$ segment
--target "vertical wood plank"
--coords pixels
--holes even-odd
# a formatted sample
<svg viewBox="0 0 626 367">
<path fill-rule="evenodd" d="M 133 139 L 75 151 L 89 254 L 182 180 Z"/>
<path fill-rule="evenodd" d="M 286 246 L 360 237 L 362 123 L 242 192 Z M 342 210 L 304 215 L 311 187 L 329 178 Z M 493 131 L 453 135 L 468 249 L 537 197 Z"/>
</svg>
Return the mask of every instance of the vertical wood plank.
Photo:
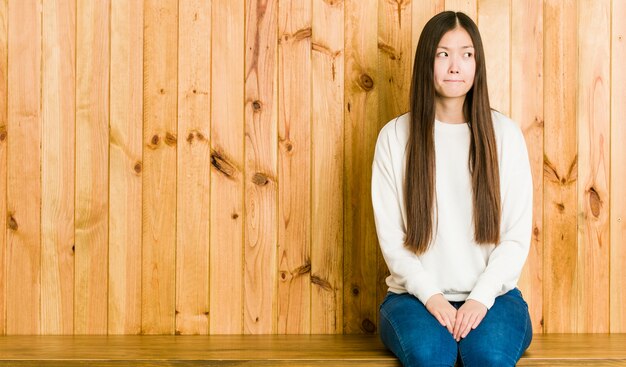
<svg viewBox="0 0 626 367">
<path fill-rule="evenodd" d="M 411 21 L 412 23 L 412 33 L 411 42 L 412 46 L 411 57 L 411 66 L 414 59 L 419 38 L 425 24 L 435 15 L 445 10 L 445 0 L 413 0 L 412 5 Z"/>
<path fill-rule="evenodd" d="M 511 73 L 510 65 L 511 61 L 510 55 L 511 49 L 511 1 L 493 0 L 479 0 L 478 9 L 478 24 L 485 52 L 490 103 L 492 107 L 510 117 Z"/>
<path fill-rule="evenodd" d="M 141 256 L 142 236 L 142 166 L 143 67 L 143 1 L 129 0 L 111 0 L 111 87 L 110 155 L 109 254 L 108 334 L 139 334 L 141 330 L 141 278 L 142 260 Z"/>
<path fill-rule="evenodd" d="M 579 283 L 578 296 L 578 317 L 577 332 L 609 332 L 609 231 L 610 145 L 610 0 L 597 1 L 581 0 L 579 4 L 579 73 L 578 96 L 579 155 L 578 218 L 578 262 L 577 267 Z"/>
<path fill-rule="evenodd" d="M 520 124 L 525 136 L 533 179 L 533 232 L 529 255 L 519 282 L 519 287 L 522 291 L 529 307 L 534 333 L 542 333 L 543 301 L 543 160 L 544 123 L 543 106 L 543 10 L 541 4 L 533 0 L 511 1 L 511 118 Z M 494 80 L 494 75 L 490 73 L 490 80 Z"/>
<path fill-rule="evenodd" d="M 41 35 L 42 23 L 42 6 L 39 0 L 12 1 L 8 9 L 8 91 L 8 126 L 6 138 L 8 143 L 7 150 L 7 226 L 6 281 L 7 287 L 6 298 L 6 334 L 39 334 L 41 330 L 40 320 L 41 258 L 40 226 L 41 182 L 40 166 L 41 154 L 40 149 L 42 117 L 41 106 L 41 65 L 42 43 Z"/>
<path fill-rule="evenodd" d="M 626 110 L 626 72 L 623 67 L 623 62 L 626 58 L 626 23 L 622 20 L 626 12 L 626 1 L 612 1 L 611 62 L 611 162 L 610 229 L 610 270 L 610 333 L 626 333 L 626 196 L 624 190 L 626 186 L 626 166 L 623 162 L 623 157 L 626 157 Z"/>
<path fill-rule="evenodd" d="M 6 261 L 7 239 L 7 221 L 6 223 L 7 204 L 7 121 L 8 114 L 7 107 L 8 90 L 7 79 L 8 72 L 7 68 L 8 50 L 8 0 L 2 0 L 0 3 L 0 173 L 0 205 L 0 266 L 3 270 L 0 273 L 0 335 L 6 335 L 6 273 L 7 265 Z"/>
<path fill-rule="evenodd" d="M 77 32 L 76 141 L 75 253 L 74 324 L 74 334 L 107 334 L 108 286 L 107 282 L 108 258 L 108 184 L 109 130 L 110 22 L 110 1 L 93 2 L 88 0 L 78 0 L 77 5 Z"/>
<path fill-rule="evenodd" d="M 142 330 L 143 334 L 173 334 L 175 321 L 176 217 L 177 143 L 178 136 L 177 125 L 177 75 L 178 5 L 176 0 L 146 0 L 144 10 L 144 138 L 143 210 L 142 265 Z"/>
<path fill-rule="evenodd" d="M 458 12 L 459 11 L 464 13 L 473 19 L 477 23 L 478 18 L 477 17 L 478 9 L 477 0 L 445 0 L 445 10 L 447 11 L 449 10 Z"/>
<path fill-rule="evenodd" d="M 275 333 L 277 329 L 276 292 L 277 193 L 277 50 L 277 30 L 278 0 L 247 0 L 246 24 L 245 85 L 245 255 L 244 296 L 244 334 Z"/>
<path fill-rule="evenodd" d="M 378 92 L 380 85 L 386 83 L 378 73 L 379 21 L 380 0 L 350 0 L 345 3 L 345 37 L 346 67 L 344 121 L 345 139 L 344 176 L 344 309 L 343 332 L 349 334 L 375 332 L 377 315 L 376 309 L 377 253 L 378 249 L 370 197 L 371 165 L 375 140 L 379 130 L 380 122 L 378 112 Z M 410 23 L 405 23 L 405 27 L 410 27 Z"/>
<path fill-rule="evenodd" d="M 210 318 L 209 322 L 210 334 L 243 334 L 243 199 L 244 127 L 244 1 L 212 0 L 212 53 L 211 106 L 211 193 L 210 267 Z"/>
<path fill-rule="evenodd" d="M 409 108 L 409 101 L 414 55 L 412 45 L 412 6 L 408 3 L 400 3 L 394 4 L 387 1 L 379 1 L 379 37 L 378 52 L 380 89 L 379 100 L 379 117 L 378 124 L 379 128 L 395 117 L 407 112 Z M 390 274 L 379 249 L 377 255 L 378 266 L 377 291 L 377 305 L 382 302 L 387 292 L 385 278 Z M 377 134 L 373 137 L 369 136 L 365 142 L 369 161 L 367 168 L 367 183 L 371 182 L 371 166 Z M 368 212 L 372 221 L 364 225 L 372 228 L 375 235 L 375 226 L 370 202 L 368 202 Z"/>
<path fill-rule="evenodd" d="M 52 0 L 43 2 L 43 49 L 42 68 L 43 72 L 42 93 L 43 112 L 42 139 L 42 193 L 41 216 L 42 223 L 41 292 L 41 334 L 73 334 L 74 262 L 74 181 L 68 178 L 75 176 L 75 64 L 76 1 L 72 0 Z"/>
<path fill-rule="evenodd" d="M 577 0 L 562 1 L 558 0 L 546 0 L 544 4 L 544 85 L 544 159 L 543 163 L 544 207 L 544 332 L 551 333 L 576 332 L 576 312 L 562 312 L 577 309 L 577 296 L 578 278 L 576 273 L 577 251 L 577 222 L 576 189 L 578 176 L 577 135 L 576 123 L 577 55 L 570 51 L 577 49 L 578 41 L 576 29 L 577 25 Z"/>
<path fill-rule="evenodd" d="M 210 119 L 205 118 L 210 115 L 210 99 L 211 1 L 207 0 L 179 1 L 179 66 L 178 103 L 178 127 L 180 134 L 184 139 L 178 146 L 177 227 L 176 274 L 176 334 L 208 334 L 209 290 L 209 278 L 210 166 L 206 163 L 210 162 Z"/>
<path fill-rule="evenodd" d="M 279 40 L 278 49 L 278 171 L 278 269 L 279 275 L 278 290 L 278 334 L 306 334 L 310 332 L 311 324 L 311 284 L 310 280 L 311 260 L 310 236 L 311 232 L 311 168 L 310 164 L 311 110 L 311 42 L 312 22 L 311 0 L 289 0 L 279 2 L 278 29 Z"/>
<path fill-rule="evenodd" d="M 312 245 L 311 264 L 311 332 L 317 334 L 340 334 L 343 330 L 343 265 L 344 205 L 343 189 L 344 167 L 344 12 L 345 2 L 329 2 L 314 0 L 313 4 L 312 75 L 312 92 L 313 104 L 311 112 L 312 118 L 312 182 L 311 241 Z"/>
</svg>

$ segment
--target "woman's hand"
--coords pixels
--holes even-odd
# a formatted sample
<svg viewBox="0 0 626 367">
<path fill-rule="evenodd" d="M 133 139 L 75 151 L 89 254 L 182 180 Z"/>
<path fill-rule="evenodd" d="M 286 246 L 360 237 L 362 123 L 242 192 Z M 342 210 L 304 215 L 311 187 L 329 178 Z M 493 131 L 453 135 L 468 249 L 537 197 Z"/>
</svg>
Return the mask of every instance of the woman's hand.
<svg viewBox="0 0 626 367">
<path fill-rule="evenodd" d="M 453 335 L 454 339 L 458 342 L 461 338 L 465 338 L 472 329 L 476 329 L 487 313 L 487 307 L 481 303 L 472 299 L 468 299 L 457 311 Z"/>
<path fill-rule="evenodd" d="M 425 306 L 430 313 L 439 321 L 442 326 L 446 327 L 451 334 L 453 334 L 453 330 L 455 325 L 455 321 L 457 317 L 457 310 L 446 300 L 442 294 L 437 294 L 430 297 L 427 302 Z"/>
</svg>

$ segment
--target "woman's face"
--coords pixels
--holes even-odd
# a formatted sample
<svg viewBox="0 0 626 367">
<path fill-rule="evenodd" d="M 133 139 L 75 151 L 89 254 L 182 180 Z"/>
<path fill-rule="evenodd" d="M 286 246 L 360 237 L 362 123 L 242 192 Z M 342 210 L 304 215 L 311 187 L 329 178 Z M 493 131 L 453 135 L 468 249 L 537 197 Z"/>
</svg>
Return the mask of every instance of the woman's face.
<svg viewBox="0 0 626 367">
<path fill-rule="evenodd" d="M 434 74 L 435 90 L 438 98 L 464 98 L 467 93 L 471 88 L 473 84 L 476 68 L 473 43 L 470 36 L 466 30 L 459 26 L 443 35 L 436 50 L 434 66 Z"/>
</svg>

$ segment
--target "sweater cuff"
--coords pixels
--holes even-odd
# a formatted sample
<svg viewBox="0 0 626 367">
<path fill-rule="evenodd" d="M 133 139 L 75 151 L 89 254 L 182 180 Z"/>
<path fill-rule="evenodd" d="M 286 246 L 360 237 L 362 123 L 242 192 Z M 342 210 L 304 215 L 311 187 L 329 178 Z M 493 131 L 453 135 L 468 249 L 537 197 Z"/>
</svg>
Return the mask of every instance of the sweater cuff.
<svg viewBox="0 0 626 367">
<path fill-rule="evenodd" d="M 418 298 L 422 303 L 425 306 L 427 302 L 433 295 L 438 294 L 444 294 L 438 288 L 430 284 L 423 284 L 428 282 L 424 282 L 421 284 L 413 284 L 407 287 L 407 291 L 411 294 Z"/>
<path fill-rule="evenodd" d="M 493 290 L 495 288 L 499 288 L 487 283 L 486 285 L 484 281 L 476 285 L 467 298 L 468 299 L 472 299 L 481 303 L 486 306 L 488 310 L 492 307 L 495 302 L 496 297 L 498 292 Z"/>
</svg>

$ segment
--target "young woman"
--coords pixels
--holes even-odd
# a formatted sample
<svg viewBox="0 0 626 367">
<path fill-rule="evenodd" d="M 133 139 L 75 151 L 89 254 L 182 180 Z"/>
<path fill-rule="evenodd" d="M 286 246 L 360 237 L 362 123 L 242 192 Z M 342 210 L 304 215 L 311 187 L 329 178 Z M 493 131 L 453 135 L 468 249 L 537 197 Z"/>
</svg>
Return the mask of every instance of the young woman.
<svg viewBox="0 0 626 367">
<path fill-rule="evenodd" d="M 380 307 L 380 335 L 383 342 L 401 361 L 405 367 L 410 366 L 514 366 L 531 342 L 532 329 L 527 305 L 516 286 L 530 247 L 532 214 L 532 178 L 523 134 L 514 122 L 489 107 L 484 52 L 477 25 L 465 14 L 448 11 L 436 15 L 425 26 L 418 43 L 413 71 L 409 112 L 387 123 L 380 132 L 376 146 L 372 178 L 372 199 L 379 242 L 390 274 L 386 281 L 390 291 Z"/>
</svg>

